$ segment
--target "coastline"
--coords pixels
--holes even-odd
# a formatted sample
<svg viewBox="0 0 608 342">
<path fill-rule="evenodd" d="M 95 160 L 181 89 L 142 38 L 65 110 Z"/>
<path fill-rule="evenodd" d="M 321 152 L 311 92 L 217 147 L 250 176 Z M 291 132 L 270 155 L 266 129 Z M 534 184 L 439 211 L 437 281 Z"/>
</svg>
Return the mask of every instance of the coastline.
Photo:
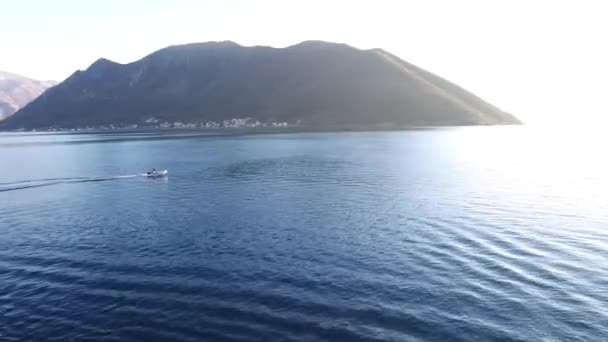
<svg viewBox="0 0 608 342">
<path fill-rule="evenodd" d="M 520 123 L 505 123 L 503 124 L 472 124 L 474 125 L 460 124 L 430 125 L 396 125 L 384 126 L 374 125 L 330 126 L 321 127 L 315 126 L 293 126 L 271 127 L 229 127 L 207 128 L 185 128 L 181 127 L 173 128 L 143 127 L 131 128 L 132 127 L 123 128 L 119 127 L 115 128 L 59 128 L 22 130 L 0 130 L 0 134 L 9 134 L 13 135 L 24 134 L 48 135 L 59 134 L 68 134 L 72 135 L 87 134 L 97 134 L 162 133 L 197 133 L 199 134 L 206 133 L 210 135 L 234 135 L 267 134 L 307 133 L 342 132 L 374 132 L 391 131 L 414 130 L 426 130 L 465 127 L 511 126 L 521 126 L 526 124 Z"/>
</svg>

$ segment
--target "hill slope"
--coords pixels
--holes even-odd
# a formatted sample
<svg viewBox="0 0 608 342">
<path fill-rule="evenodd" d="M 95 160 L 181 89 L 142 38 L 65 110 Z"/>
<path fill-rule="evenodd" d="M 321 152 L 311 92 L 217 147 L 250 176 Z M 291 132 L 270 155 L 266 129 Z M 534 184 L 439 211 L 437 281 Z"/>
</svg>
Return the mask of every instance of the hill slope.
<svg viewBox="0 0 608 342">
<path fill-rule="evenodd" d="M 86 71 L 77 71 L 62 83 L 48 91 L 0 125 L 1 129 L 12 129 L 94 127 L 104 125 L 124 125 L 169 122 L 197 123 L 247 117 L 262 122 L 287 122 L 309 127 L 375 127 L 380 126 L 511 124 L 520 123 L 516 118 L 487 103 L 463 89 L 441 78 L 414 66 L 380 49 L 360 50 L 341 44 L 311 41 L 280 49 L 265 47 L 244 47 L 231 42 L 209 42 L 167 47 L 130 64 L 120 64 L 104 59 L 97 60 Z"/>
<path fill-rule="evenodd" d="M 34 80 L 18 75 L 6 72 L 0 71 L 0 121 L 10 116 L 18 110 L 34 99 L 51 86 L 53 86 L 56 82 L 48 81 L 40 81 Z"/>
</svg>

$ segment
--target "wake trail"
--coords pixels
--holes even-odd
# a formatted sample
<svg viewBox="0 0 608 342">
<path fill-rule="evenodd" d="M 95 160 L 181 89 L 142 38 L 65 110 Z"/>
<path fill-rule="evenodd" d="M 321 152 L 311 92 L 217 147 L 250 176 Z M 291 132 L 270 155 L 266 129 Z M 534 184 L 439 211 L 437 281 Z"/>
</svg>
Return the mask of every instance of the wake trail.
<svg viewBox="0 0 608 342">
<path fill-rule="evenodd" d="M 61 178 L 53 178 L 39 179 L 16 181 L 17 182 L 0 183 L 0 192 L 14 191 L 19 190 L 51 186 L 59 184 L 81 183 L 94 182 L 99 182 L 139 177 L 145 177 L 145 174 L 132 174 L 130 175 L 123 175 L 104 177 L 83 177 Z"/>
<path fill-rule="evenodd" d="M 33 179 L 25 180 L 10 182 L 0 182 L 0 186 L 9 185 L 21 184 L 32 183 L 56 181 L 62 181 L 81 180 L 88 179 L 91 177 L 65 177 L 63 178 L 51 178 Z"/>
</svg>

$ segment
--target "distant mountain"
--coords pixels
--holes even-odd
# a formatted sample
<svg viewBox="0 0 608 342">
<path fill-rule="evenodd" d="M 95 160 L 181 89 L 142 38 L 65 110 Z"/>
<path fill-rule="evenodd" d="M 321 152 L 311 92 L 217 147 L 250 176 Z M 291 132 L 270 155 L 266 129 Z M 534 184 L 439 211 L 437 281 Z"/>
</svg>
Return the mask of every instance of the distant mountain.
<svg viewBox="0 0 608 342">
<path fill-rule="evenodd" d="M 48 88 L 56 84 L 54 81 L 39 81 L 31 79 L 18 75 L 6 72 L 0 71 L 0 121 L 10 116 L 38 96 Z"/>
<path fill-rule="evenodd" d="M 404 61 L 381 49 L 361 50 L 342 44 L 308 41 L 286 48 L 244 47 L 232 42 L 210 42 L 166 47 L 130 64 L 121 64 L 105 59 L 99 59 L 84 71 L 78 71 L 0 124 L 0 129 L 36 129 L 139 125 L 144 126 L 199 125 L 226 126 L 225 120 L 235 119 L 228 124 L 289 124 L 315 128 L 362 127 L 366 128 L 435 125 L 462 125 L 517 124 L 518 120 L 456 85 Z"/>
</svg>

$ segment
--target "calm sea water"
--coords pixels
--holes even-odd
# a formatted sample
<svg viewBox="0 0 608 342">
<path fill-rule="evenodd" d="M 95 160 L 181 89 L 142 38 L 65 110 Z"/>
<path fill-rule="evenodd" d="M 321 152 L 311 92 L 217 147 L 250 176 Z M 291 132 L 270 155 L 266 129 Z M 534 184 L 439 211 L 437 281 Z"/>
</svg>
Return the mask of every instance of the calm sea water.
<svg viewBox="0 0 608 342">
<path fill-rule="evenodd" d="M 569 131 L 545 135 L 523 127 L 488 127 L 369 133 L 288 134 L 217 137 L 193 134 L 0 135 L 0 340 L 235 341 L 608 341 L 608 183 L 607 140 L 598 134 Z M 138 175 L 154 167 L 171 171 L 168 179 L 148 179 Z"/>
</svg>

